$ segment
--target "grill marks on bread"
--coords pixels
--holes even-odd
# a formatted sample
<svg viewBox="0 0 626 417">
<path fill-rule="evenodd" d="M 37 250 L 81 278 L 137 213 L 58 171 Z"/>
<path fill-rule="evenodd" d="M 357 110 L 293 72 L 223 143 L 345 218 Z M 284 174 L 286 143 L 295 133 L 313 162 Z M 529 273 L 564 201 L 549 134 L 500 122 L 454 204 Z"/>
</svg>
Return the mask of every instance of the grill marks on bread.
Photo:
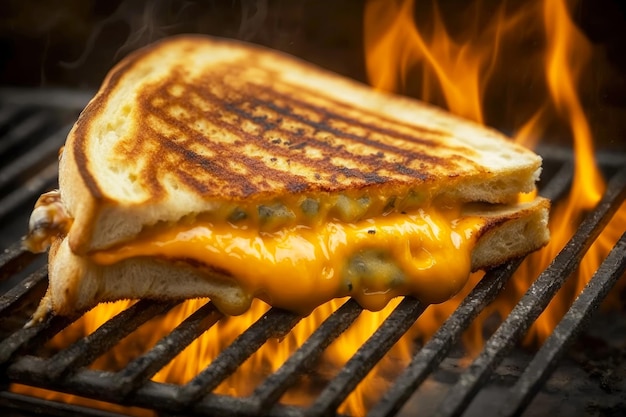
<svg viewBox="0 0 626 417">
<path fill-rule="evenodd" d="M 480 168 L 450 147 L 445 147 L 438 140 L 439 132 L 398 123 L 276 80 L 271 71 L 260 73 L 256 68 L 254 78 L 246 74 L 244 63 L 235 62 L 207 73 L 199 79 L 188 79 L 183 68 L 172 70 L 174 75 L 157 84 L 147 85 L 138 94 L 139 125 L 134 133 L 116 145 L 115 155 L 124 155 L 132 165 L 134 155 L 150 155 L 151 159 L 135 178 L 155 196 L 163 192 L 163 176 L 174 175 L 180 183 L 208 197 L 228 197 L 233 200 L 293 193 L 340 192 L 384 184 L 422 183 L 429 181 L 437 170 L 451 172 Z M 436 156 L 427 148 L 448 151 L 445 157 Z M 299 100 L 299 93 L 306 95 L 306 100 Z"/>
<path fill-rule="evenodd" d="M 145 227 L 194 215 L 210 214 L 237 206 L 253 207 L 280 203 L 299 205 L 304 198 L 332 204 L 336 198 L 371 198 L 379 203 L 366 214 L 374 217 L 388 211 L 386 201 L 405 198 L 428 204 L 436 198 L 443 201 L 511 203 L 519 193 L 532 191 L 540 171 L 541 159 L 497 132 L 456 117 L 419 101 L 383 93 L 283 54 L 254 45 L 203 36 L 180 36 L 154 44 L 125 58 L 107 76 L 103 84 L 70 133 L 59 169 L 59 182 L 64 203 L 74 220 L 69 236 L 71 249 L 82 254 L 133 238 Z"/>
</svg>

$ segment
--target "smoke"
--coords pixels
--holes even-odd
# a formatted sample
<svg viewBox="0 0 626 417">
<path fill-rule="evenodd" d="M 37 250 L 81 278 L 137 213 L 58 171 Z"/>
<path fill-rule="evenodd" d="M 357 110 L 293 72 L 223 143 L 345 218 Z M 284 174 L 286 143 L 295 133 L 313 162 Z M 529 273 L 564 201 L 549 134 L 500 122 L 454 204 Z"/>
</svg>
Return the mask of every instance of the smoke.
<svg viewBox="0 0 626 417">
<path fill-rule="evenodd" d="M 238 38 L 245 41 L 249 41 L 255 38 L 265 24 L 268 14 L 268 4 L 267 0 L 242 0 L 241 5 L 241 21 L 238 33 Z"/>
<path fill-rule="evenodd" d="M 183 16 L 188 7 L 192 6 L 194 2 L 188 1 L 178 2 L 167 0 L 148 1 L 144 0 L 126 0 L 121 2 L 114 12 L 102 20 L 96 23 L 88 38 L 82 53 L 76 60 L 69 62 L 61 62 L 60 65 L 68 69 L 75 69 L 81 67 L 86 61 L 106 28 L 121 23 L 128 27 L 128 35 L 125 40 L 118 48 L 112 60 L 116 61 L 130 52 L 169 35 L 187 21 Z"/>
<path fill-rule="evenodd" d="M 256 0 L 207 1 L 139 0 L 122 0 L 112 13 L 95 23 L 86 40 L 85 45 L 79 57 L 72 61 L 61 62 L 61 66 L 67 69 L 75 69 L 84 65 L 96 48 L 100 45 L 107 45 L 106 33 L 110 33 L 119 27 L 126 28 L 128 34 L 115 51 L 112 61 L 116 61 L 130 52 L 162 38 L 179 33 L 201 33 L 234 38 L 250 42 L 257 42 L 273 47 L 280 48 L 292 43 L 301 30 L 303 14 L 303 2 Z"/>
<path fill-rule="evenodd" d="M 0 8 L 0 46 L 7 46 L 0 49 L 0 76 L 10 83 L 25 84 L 57 84 L 92 88 L 98 85 L 108 70 L 125 55 L 162 38 L 184 33 L 195 33 L 243 40 L 287 52 L 314 61 L 345 73 L 346 69 L 359 66 L 360 49 L 350 49 L 352 58 L 346 59 L 345 54 L 332 51 L 343 50 L 360 42 L 360 8 L 358 0 L 346 2 L 309 2 L 302 0 L 113 0 L 105 2 L 96 0 L 66 0 L 59 2 L 26 2 L 11 0 Z"/>
</svg>

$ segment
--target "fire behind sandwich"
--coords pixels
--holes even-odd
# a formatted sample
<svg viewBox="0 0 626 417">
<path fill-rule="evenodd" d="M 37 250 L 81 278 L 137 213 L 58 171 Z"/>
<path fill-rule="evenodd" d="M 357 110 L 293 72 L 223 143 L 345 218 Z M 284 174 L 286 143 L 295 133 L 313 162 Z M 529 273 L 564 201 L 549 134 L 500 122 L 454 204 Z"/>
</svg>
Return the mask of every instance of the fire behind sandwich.
<svg viewBox="0 0 626 417">
<path fill-rule="evenodd" d="M 170 299 L 209 297 L 227 315 L 245 312 L 254 297 L 272 305 L 305 314 L 331 298 L 352 296 L 366 309 L 382 309 L 393 296 L 410 295 L 429 303 L 446 301 L 463 287 L 471 270 L 491 267 L 539 248 L 547 242 L 548 201 L 539 197 L 518 204 L 520 193 L 533 193 L 541 168 L 541 159 L 498 133 L 414 100 L 383 93 L 280 53 L 244 43 L 200 36 L 182 36 L 158 42 L 129 56 L 113 68 L 70 132 L 59 163 L 59 190 L 43 195 L 33 212 L 25 245 L 35 251 L 49 247 L 49 289 L 36 315 L 73 313 L 106 301 L 141 298 Z"/>
</svg>

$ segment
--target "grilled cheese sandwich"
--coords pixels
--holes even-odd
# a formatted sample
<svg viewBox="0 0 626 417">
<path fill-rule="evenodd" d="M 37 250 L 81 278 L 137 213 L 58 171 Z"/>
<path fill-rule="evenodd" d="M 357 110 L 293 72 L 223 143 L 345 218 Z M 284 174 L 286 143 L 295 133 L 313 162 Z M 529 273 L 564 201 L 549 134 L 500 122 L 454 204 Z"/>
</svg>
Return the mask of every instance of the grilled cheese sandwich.
<svg viewBox="0 0 626 417">
<path fill-rule="evenodd" d="M 493 131 L 417 101 L 382 93 L 274 51 L 233 41 L 197 36 L 182 36 L 157 43 L 129 56 L 113 69 L 70 133 L 60 163 L 59 192 L 46 195 L 33 213 L 28 244 L 33 250 L 50 241 L 50 289 L 39 311 L 63 314 L 92 307 L 98 302 L 126 298 L 174 298 L 211 297 L 220 310 L 233 315 L 245 311 L 253 298 L 304 314 L 331 298 L 351 296 L 368 309 L 381 309 L 394 296 L 411 295 L 427 302 L 443 302 L 461 289 L 471 271 L 492 266 L 541 247 L 548 241 L 547 220 L 549 201 L 538 197 L 529 203 L 516 203 L 520 193 L 533 191 L 541 169 L 541 158 Z"/>
</svg>

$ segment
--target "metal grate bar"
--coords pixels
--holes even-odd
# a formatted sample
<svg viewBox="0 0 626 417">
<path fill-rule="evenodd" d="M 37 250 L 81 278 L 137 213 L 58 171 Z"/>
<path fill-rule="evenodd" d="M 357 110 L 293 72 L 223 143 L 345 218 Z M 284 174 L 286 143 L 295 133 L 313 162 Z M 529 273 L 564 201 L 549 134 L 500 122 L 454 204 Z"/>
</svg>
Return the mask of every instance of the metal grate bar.
<svg viewBox="0 0 626 417">
<path fill-rule="evenodd" d="M 7 105 L 6 103 L 2 103 L 0 107 L 0 135 L 4 135 L 11 127 L 11 123 L 16 121 L 19 117 L 19 115 L 23 112 L 24 108 L 22 106 L 12 105 Z"/>
<path fill-rule="evenodd" d="M 2 136 L 2 140 L 0 140 L 0 155 L 5 153 L 15 146 L 21 143 L 26 139 L 37 135 L 41 135 L 44 129 L 52 125 L 56 125 L 56 120 L 50 112 L 37 111 L 37 112 L 32 113 L 25 119 L 10 128 L 7 133 Z"/>
<path fill-rule="evenodd" d="M 396 380 L 394 384 L 368 414 L 369 417 L 390 416 L 396 414 L 416 389 L 441 362 L 459 339 L 462 333 L 476 316 L 497 296 L 523 260 L 519 259 L 493 269 L 486 274 L 429 341 L 418 351 L 407 368 Z"/>
<path fill-rule="evenodd" d="M 320 325 L 299 349 L 274 373 L 267 378 L 253 393 L 248 402 L 254 404 L 255 410 L 249 414 L 258 414 L 267 409 L 278 400 L 283 393 L 295 382 L 300 375 L 314 365 L 321 355 L 325 348 L 350 326 L 364 309 L 353 299 L 349 299 Z"/>
<path fill-rule="evenodd" d="M 77 317 L 50 316 L 45 319 L 30 326 L 22 328 L 15 332 L 5 339 L 0 342 L 0 364 L 4 364 L 7 361 L 18 351 L 30 351 L 42 345 L 52 337 L 77 319 Z"/>
<path fill-rule="evenodd" d="M 59 392 L 65 392 L 75 395 L 97 399 L 103 401 L 109 401 L 120 404 L 121 400 L 110 388 L 110 384 L 114 374 L 110 372 L 106 371 L 93 370 L 86 367 L 80 368 L 71 373 L 68 373 L 61 378 L 54 380 L 47 377 L 46 373 L 47 359 L 35 356 L 21 356 L 14 360 L 7 369 L 7 374 L 11 380 L 24 384 L 46 389 L 50 389 Z"/>
<path fill-rule="evenodd" d="M 560 145 L 539 144 L 534 148 L 535 152 L 542 156 L 544 161 L 544 166 L 551 163 L 557 163 L 570 162 L 575 160 L 575 153 L 573 148 Z M 594 152 L 594 158 L 598 166 L 605 168 L 609 168 L 610 167 L 619 169 L 624 166 L 625 159 L 625 155 L 623 151 L 616 151 L 608 149 L 605 150 L 599 149 Z"/>
<path fill-rule="evenodd" d="M 251 414 L 248 410 L 241 407 L 241 399 L 234 397 L 223 395 L 210 394 L 198 403 L 194 404 L 192 410 L 194 414 L 208 416 L 249 417 L 255 415 L 261 415 L 267 417 L 303 417 L 303 409 L 298 406 L 291 406 L 278 403 L 267 409 L 261 410 L 260 414 Z M 342 417 L 342 415 L 337 413 L 332 414 L 336 417 Z"/>
<path fill-rule="evenodd" d="M 21 301 L 36 288 L 41 287 L 44 292 L 47 284 L 47 266 L 44 266 L 21 281 L 0 297 L 0 317 L 4 317 L 10 314 Z"/>
<path fill-rule="evenodd" d="M 64 143 L 71 126 L 69 124 L 45 140 L 39 142 L 36 146 L 32 147 L 29 151 L 14 159 L 0 170 L 0 188 L 4 187 L 18 178 L 31 170 L 37 165 L 42 163 L 45 159 L 58 154 L 58 150 Z"/>
<path fill-rule="evenodd" d="M 554 202 L 561 199 L 570 188 L 573 177 L 574 164 L 569 160 L 568 162 L 563 163 L 558 171 L 540 191 L 540 194 Z"/>
<path fill-rule="evenodd" d="M 2 253 L 0 255 L 0 281 L 3 281 L 20 272 L 34 260 L 38 255 L 30 252 L 22 248 L 22 244 L 18 241 L 13 244 Z"/>
<path fill-rule="evenodd" d="M 566 349 L 585 325 L 590 317 L 611 289 L 626 270 L 626 232 L 621 238 L 599 268 L 558 325 L 539 351 L 534 357 L 511 391 L 504 404 L 504 408 L 500 411 L 500 416 L 512 416 L 521 414 L 536 394 L 542 385 L 555 368 Z"/>
<path fill-rule="evenodd" d="M 47 381 L 41 378 L 44 360 L 30 356 L 25 356 L 17 359 L 8 370 L 11 379 L 18 380 L 23 383 L 44 388 L 67 392 L 84 397 L 119 403 L 121 399 L 109 390 L 111 381 L 115 374 L 83 368 L 56 381 Z M 183 406 L 178 399 L 180 386 L 173 384 L 169 384 L 147 381 L 130 397 L 124 401 L 125 405 L 155 409 L 166 415 L 187 415 L 190 411 L 197 415 L 238 415 L 232 411 L 237 409 L 241 399 L 227 395 L 211 394 L 206 395 L 200 402 L 192 404 L 184 413 L 178 414 Z M 277 417 L 302 417 L 301 407 L 287 406 L 278 404 L 273 407 L 269 415 Z"/>
<path fill-rule="evenodd" d="M 67 373 L 90 363 L 103 353 L 111 348 L 123 338 L 156 315 L 166 312 L 178 303 L 174 302 L 159 302 L 151 300 L 140 300 L 105 323 L 92 333 L 79 340 L 66 349 L 61 351 L 47 361 L 45 367 L 45 377 L 52 380 L 60 378 Z"/>
<path fill-rule="evenodd" d="M 552 262 L 540 275 L 499 328 L 486 343 L 483 350 L 452 388 L 436 412 L 436 416 L 457 416 L 461 414 L 478 391 L 521 335 L 525 332 L 544 309 L 557 291 L 577 266 L 584 254 L 619 207 L 626 194 L 626 168 L 622 168 L 611 180 L 602 199 L 596 208 L 582 223 L 574 236 Z"/>
<path fill-rule="evenodd" d="M 89 102 L 95 95 L 97 91 L 87 90 L 78 90 L 62 88 L 28 89 L 3 86 L 0 90 L 0 101 L 3 106 L 17 106 L 22 107 L 42 106 L 49 109 L 78 112 L 84 109 Z"/>
<path fill-rule="evenodd" d="M 415 355 L 410 364 L 376 405 L 368 413 L 369 417 L 391 416 L 397 413 L 415 391 L 443 360 L 460 337 L 462 333 L 476 317 L 499 293 L 522 262 L 522 259 L 517 259 L 489 271 L 425 345 Z M 541 195 L 554 201 L 562 196 L 570 186 L 572 178 L 573 165 L 566 161 L 541 191 Z"/>
<path fill-rule="evenodd" d="M 78 405 L 70 404 L 14 393 L 7 391 L 0 391 L 0 408 L 7 410 L 13 410 L 19 412 L 15 415 L 24 415 L 25 412 L 34 415 L 41 415 L 61 417 L 73 417 L 77 416 L 100 417 L 126 417 L 128 416 L 116 413 Z"/>
<path fill-rule="evenodd" d="M 406 296 L 375 332 L 359 349 L 345 365 L 338 374 L 326 387 L 311 406 L 305 413 L 306 416 L 314 416 L 327 415 L 337 408 L 349 394 L 384 355 L 414 323 L 428 306 L 412 298 Z"/>
<path fill-rule="evenodd" d="M 181 389 L 177 399 L 183 404 L 191 404 L 215 388 L 238 368 L 241 364 L 264 344 L 271 337 L 283 337 L 302 319 L 299 315 L 273 307 L 236 339 L 214 359 L 212 363 Z"/>
<path fill-rule="evenodd" d="M 148 352 L 129 363 L 124 369 L 117 373 L 110 388 L 116 392 L 118 396 L 125 397 L 144 383 L 182 351 L 194 340 L 211 327 L 223 316 L 212 303 L 208 302 L 192 314 L 161 340 Z"/>
<path fill-rule="evenodd" d="M 10 214 L 16 212 L 19 208 L 26 207 L 33 204 L 36 200 L 43 192 L 48 191 L 55 186 L 57 180 L 58 166 L 55 160 L 55 162 L 42 169 L 38 174 L 26 181 L 22 186 L 11 191 L 4 196 L 0 202 L 0 220 L 4 219 Z"/>
</svg>

